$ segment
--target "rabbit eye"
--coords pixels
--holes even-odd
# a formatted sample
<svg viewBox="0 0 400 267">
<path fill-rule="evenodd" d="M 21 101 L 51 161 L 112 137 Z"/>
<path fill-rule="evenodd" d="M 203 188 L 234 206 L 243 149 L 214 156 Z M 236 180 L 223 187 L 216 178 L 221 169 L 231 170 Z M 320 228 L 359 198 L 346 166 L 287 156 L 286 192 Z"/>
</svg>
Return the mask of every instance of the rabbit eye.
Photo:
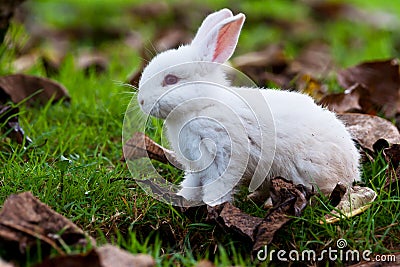
<svg viewBox="0 0 400 267">
<path fill-rule="evenodd" d="M 163 86 L 176 84 L 179 80 L 180 79 L 176 76 L 171 74 L 169 74 L 164 77 Z"/>
</svg>

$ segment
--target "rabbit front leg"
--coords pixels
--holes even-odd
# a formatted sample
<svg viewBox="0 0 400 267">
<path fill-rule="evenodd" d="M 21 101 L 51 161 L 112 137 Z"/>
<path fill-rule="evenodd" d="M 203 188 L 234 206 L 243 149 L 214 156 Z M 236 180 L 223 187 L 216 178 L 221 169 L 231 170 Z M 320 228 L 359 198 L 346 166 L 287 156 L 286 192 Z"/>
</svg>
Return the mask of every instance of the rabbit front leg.
<svg viewBox="0 0 400 267">
<path fill-rule="evenodd" d="M 213 187 L 212 184 L 214 181 L 209 179 L 210 175 L 209 173 L 211 168 L 217 171 L 217 166 L 209 166 L 208 170 L 204 170 L 199 172 L 187 172 L 181 184 L 181 188 L 177 194 L 183 197 L 188 200 L 197 201 L 202 201 L 206 204 L 213 206 L 227 202 L 232 202 L 232 190 L 226 187 L 222 188 L 217 186 Z M 210 188 L 204 187 L 205 183 L 211 185 Z"/>
<path fill-rule="evenodd" d="M 186 172 L 186 173 L 181 184 L 181 188 L 177 194 L 183 197 L 187 200 L 197 201 L 202 200 L 201 185 L 200 177 L 195 173 Z"/>
<path fill-rule="evenodd" d="M 231 202 L 232 198 L 233 186 L 236 184 L 231 181 L 231 177 L 236 177 L 241 174 L 234 174 L 234 168 L 228 169 L 229 163 L 229 158 L 221 156 L 222 153 L 217 153 L 214 159 L 210 165 L 205 169 L 197 173 L 199 175 L 202 185 L 201 189 L 202 197 L 203 202 L 211 206 L 219 205 L 225 202 Z"/>
<path fill-rule="evenodd" d="M 228 131 L 219 123 L 206 117 L 202 117 L 194 119 L 190 119 L 181 120 L 186 123 L 175 123 L 171 120 L 166 120 L 169 122 L 168 133 L 173 147 L 185 168 L 186 172 L 183 182 L 181 184 L 182 187 L 178 194 L 188 200 L 197 200 L 213 206 L 228 201 L 232 201 L 232 191 L 237 179 L 241 178 L 242 173 L 238 173 L 237 166 L 244 165 L 236 161 L 231 159 L 233 150 L 235 146 L 230 138 L 234 133 L 228 135 Z M 244 160 L 241 156 L 239 160 Z M 235 126 L 235 129 L 239 127 Z"/>
</svg>

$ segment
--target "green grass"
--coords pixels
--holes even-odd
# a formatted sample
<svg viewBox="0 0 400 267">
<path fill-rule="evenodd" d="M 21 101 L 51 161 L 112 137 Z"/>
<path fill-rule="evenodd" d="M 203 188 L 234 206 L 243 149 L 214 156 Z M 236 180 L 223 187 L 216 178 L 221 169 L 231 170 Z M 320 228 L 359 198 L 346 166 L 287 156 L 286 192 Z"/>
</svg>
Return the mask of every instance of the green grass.
<svg viewBox="0 0 400 267">
<path fill-rule="evenodd" d="M 98 44 L 90 40 L 79 41 L 75 40 L 58 73 L 50 76 L 68 88 L 72 101 L 30 107 L 20 106 L 19 120 L 27 135 L 35 141 L 27 149 L 0 135 L 0 204 L 11 194 L 29 190 L 42 201 L 75 223 L 97 239 L 100 244 L 110 242 L 122 247 L 133 253 L 149 253 L 154 256 L 159 266 L 191 266 L 203 258 L 209 258 L 218 266 L 236 265 L 249 266 L 255 264 L 250 256 L 251 247 L 235 234 L 224 232 L 219 226 L 205 221 L 203 209 L 197 208 L 197 215 L 160 202 L 146 195 L 134 181 L 125 164 L 119 161 L 122 154 L 121 134 L 124 115 L 130 100 L 134 95 L 132 89 L 121 84 L 140 63 L 139 52 L 132 50 L 119 41 L 105 41 Z M 363 164 L 363 178 L 366 184 L 378 192 L 378 197 L 369 210 L 359 216 L 331 225 L 322 225 L 317 222 L 329 211 L 324 199 L 314 199 L 315 205 L 306 208 L 302 217 L 296 218 L 278 232 L 270 249 L 314 249 L 319 251 L 329 245 L 333 246 L 338 238 L 345 238 L 350 248 L 359 250 L 372 249 L 376 253 L 386 253 L 399 248 L 400 238 L 399 214 L 400 208 L 400 189 L 396 187 L 387 192 L 383 190 L 387 165 L 379 155 L 376 161 Z M 265 14 L 276 19 L 302 21 L 310 12 L 308 8 L 298 3 L 292 6 L 292 1 L 271 2 L 269 8 L 260 8 L 261 0 L 253 3 L 235 3 L 233 9 L 246 13 L 249 21 L 245 26 L 237 54 L 248 52 L 261 48 L 271 43 L 283 42 L 288 58 L 294 58 L 303 46 L 313 40 L 323 40 L 330 44 L 333 56 L 338 65 L 343 67 L 359 63 L 364 60 L 399 56 L 399 31 L 372 28 L 360 22 L 338 21 L 321 23 L 315 31 L 309 31 L 298 34 L 288 35 L 280 28 L 265 25 L 255 19 Z M 157 21 L 145 23 L 131 20 L 123 11 L 131 5 L 131 1 L 100 1 L 94 5 L 91 1 L 64 0 L 62 4 L 42 0 L 31 4 L 38 20 L 55 28 L 86 24 L 102 27 L 124 23 L 133 29 L 142 32 L 145 41 L 150 40 L 152 32 L 157 26 Z M 110 65 L 105 73 L 98 75 L 93 72 L 88 75 L 76 69 L 74 56 L 81 48 L 90 49 L 98 48 L 110 57 Z M 17 50 L 2 46 L 0 56 L 1 61 L 0 74 L 13 73 L 11 61 L 16 57 Z M 8 34 L 12 41 L 19 44 L 26 41 L 27 31 L 21 26 L 14 23 Z M 182 173 L 158 163 L 168 181 L 178 181 Z M 263 216 L 265 212 L 253 204 L 238 202 L 241 208 L 254 215 Z M 42 63 L 38 62 L 26 73 L 47 76 Z M 204 1 L 212 10 L 228 5 L 228 1 Z M 152 137 L 159 142 L 160 121 L 152 121 L 153 128 Z M 380 7 L 380 1 L 354 1 L 369 8 Z M 400 3 L 391 1 L 391 10 L 400 10 Z M 24 260 L 27 265 L 34 260 L 36 252 L 32 251 L 30 258 Z M 83 22 L 80 17 L 87 17 Z"/>
</svg>

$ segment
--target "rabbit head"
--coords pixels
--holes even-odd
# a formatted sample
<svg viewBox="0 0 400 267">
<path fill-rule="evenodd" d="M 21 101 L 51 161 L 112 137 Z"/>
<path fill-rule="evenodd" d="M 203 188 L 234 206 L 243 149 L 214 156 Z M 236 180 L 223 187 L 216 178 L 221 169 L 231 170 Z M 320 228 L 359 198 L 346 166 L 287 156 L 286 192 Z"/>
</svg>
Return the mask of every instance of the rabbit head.
<svg viewBox="0 0 400 267">
<path fill-rule="evenodd" d="M 206 17 L 193 40 L 190 44 L 182 46 L 176 49 L 168 50 L 157 55 L 146 67 L 143 71 L 139 84 L 138 102 L 143 112 L 163 119 L 178 105 L 186 100 L 204 96 L 207 93 L 193 83 L 206 82 L 215 83 L 221 85 L 229 85 L 225 78 L 224 72 L 219 66 L 228 60 L 234 52 L 245 17 L 243 14 L 233 15 L 229 9 L 223 9 Z M 191 86 L 180 86 L 191 84 Z"/>
</svg>

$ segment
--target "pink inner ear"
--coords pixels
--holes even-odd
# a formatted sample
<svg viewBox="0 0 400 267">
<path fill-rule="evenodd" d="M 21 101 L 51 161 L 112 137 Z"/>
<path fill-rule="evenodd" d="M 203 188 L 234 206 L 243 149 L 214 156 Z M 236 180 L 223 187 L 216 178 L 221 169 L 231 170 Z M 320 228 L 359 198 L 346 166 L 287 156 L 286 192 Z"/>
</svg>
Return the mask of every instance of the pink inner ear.
<svg viewBox="0 0 400 267">
<path fill-rule="evenodd" d="M 212 60 L 213 62 L 224 63 L 233 53 L 236 46 L 242 23 L 243 23 L 243 18 L 233 21 L 225 25 L 219 30 L 217 40 L 216 46 Z"/>
</svg>

